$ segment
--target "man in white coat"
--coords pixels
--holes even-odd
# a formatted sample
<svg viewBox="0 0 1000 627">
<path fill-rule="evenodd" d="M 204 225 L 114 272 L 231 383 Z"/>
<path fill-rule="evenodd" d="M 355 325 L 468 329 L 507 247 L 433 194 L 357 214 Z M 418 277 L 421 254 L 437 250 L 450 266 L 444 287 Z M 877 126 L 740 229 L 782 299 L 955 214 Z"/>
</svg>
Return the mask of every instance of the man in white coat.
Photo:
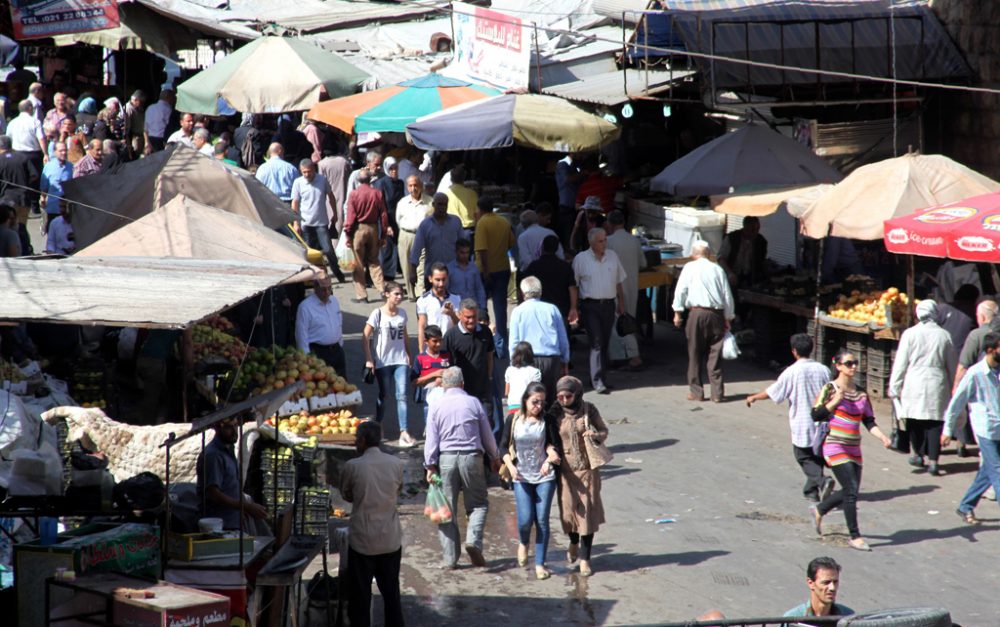
<svg viewBox="0 0 1000 627">
<path fill-rule="evenodd" d="M 944 423 L 944 414 L 948 404 L 957 362 L 957 355 L 949 333 L 938 324 L 939 309 L 933 300 L 923 300 L 916 307 L 918 324 L 904 331 L 900 339 L 890 378 L 889 393 L 897 410 L 897 417 L 903 419 L 910 439 L 912 455 L 909 459 L 910 465 L 924 469 L 926 455 L 929 463 L 927 467 L 930 474 L 937 476 L 944 473 L 939 469 L 940 442 Z"/>
<path fill-rule="evenodd" d="M 605 227 L 608 233 L 608 248 L 617 254 L 626 274 L 623 284 L 626 313 L 635 317 L 637 308 L 638 294 L 638 273 L 647 266 L 640 240 L 626 230 L 624 214 L 618 210 L 613 210 L 608 215 Z M 623 337 L 618 334 L 617 328 L 613 328 L 610 347 L 610 356 L 613 361 L 628 360 L 625 370 L 636 370 L 642 368 L 642 361 L 636 334 L 631 334 Z"/>
</svg>

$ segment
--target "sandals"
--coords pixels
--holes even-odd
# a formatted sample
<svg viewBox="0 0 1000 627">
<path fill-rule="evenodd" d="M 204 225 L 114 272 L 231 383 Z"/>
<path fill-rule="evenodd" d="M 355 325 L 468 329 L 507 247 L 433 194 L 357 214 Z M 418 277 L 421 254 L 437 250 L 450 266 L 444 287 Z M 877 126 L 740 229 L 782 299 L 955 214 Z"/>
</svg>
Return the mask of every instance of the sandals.
<svg viewBox="0 0 1000 627">
<path fill-rule="evenodd" d="M 519 545 L 517 552 L 517 562 L 520 567 L 526 567 L 528 560 L 528 550 L 527 546 L 523 545 Z"/>
<path fill-rule="evenodd" d="M 868 552 L 872 550 L 871 548 L 864 539 L 859 537 L 851 539 L 848 543 L 850 547 L 856 550 Z"/>
<path fill-rule="evenodd" d="M 536 566 L 535 575 L 537 580 L 545 580 L 551 578 L 551 572 L 541 566 Z"/>
<path fill-rule="evenodd" d="M 589 577 L 594 573 L 590 566 L 588 562 L 586 565 L 581 562 L 580 568 L 579 570 L 579 574 L 584 577 Z"/>
<path fill-rule="evenodd" d="M 577 544 L 570 544 L 567 553 L 568 562 L 571 564 L 575 563 L 577 561 L 579 545 Z"/>
<path fill-rule="evenodd" d="M 813 518 L 814 526 L 815 530 L 818 535 L 822 536 L 822 520 L 823 516 L 819 513 L 818 509 L 815 505 L 810 507 L 810 512 Z"/>
<path fill-rule="evenodd" d="M 965 512 L 959 509 L 960 510 L 956 510 L 956 514 L 968 525 L 978 525 L 981 521 L 975 517 L 974 512 L 970 511 L 969 512 Z"/>
</svg>

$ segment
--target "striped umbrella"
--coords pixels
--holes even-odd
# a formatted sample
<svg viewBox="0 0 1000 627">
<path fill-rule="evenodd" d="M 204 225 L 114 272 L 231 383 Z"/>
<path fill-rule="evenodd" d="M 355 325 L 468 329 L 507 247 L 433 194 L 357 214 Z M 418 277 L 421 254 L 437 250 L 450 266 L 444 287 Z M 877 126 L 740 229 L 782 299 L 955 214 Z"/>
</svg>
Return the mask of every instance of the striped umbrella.
<svg viewBox="0 0 1000 627">
<path fill-rule="evenodd" d="M 324 123 L 347 132 L 404 132 L 406 125 L 423 116 L 461 104 L 497 95 L 500 91 L 432 73 L 388 87 L 327 101 L 314 105 L 307 114 L 308 119 Z"/>
</svg>

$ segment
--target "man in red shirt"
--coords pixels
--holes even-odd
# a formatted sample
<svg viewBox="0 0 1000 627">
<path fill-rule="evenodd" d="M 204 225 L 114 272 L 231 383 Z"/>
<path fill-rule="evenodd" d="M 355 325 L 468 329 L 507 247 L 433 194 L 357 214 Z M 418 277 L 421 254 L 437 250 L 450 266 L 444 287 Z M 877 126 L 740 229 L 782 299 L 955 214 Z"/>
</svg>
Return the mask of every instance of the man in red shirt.
<svg viewBox="0 0 1000 627">
<path fill-rule="evenodd" d="M 371 174 L 363 169 L 356 178 L 361 185 L 351 193 L 348 199 L 344 230 L 348 246 L 354 251 L 355 259 L 353 278 L 356 296 L 351 302 L 360 303 L 368 302 L 365 278 L 365 268 L 368 268 L 374 286 L 380 295 L 385 290 L 379 252 L 384 245 L 388 227 L 388 217 L 386 205 L 382 193 L 371 186 Z"/>
</svg>

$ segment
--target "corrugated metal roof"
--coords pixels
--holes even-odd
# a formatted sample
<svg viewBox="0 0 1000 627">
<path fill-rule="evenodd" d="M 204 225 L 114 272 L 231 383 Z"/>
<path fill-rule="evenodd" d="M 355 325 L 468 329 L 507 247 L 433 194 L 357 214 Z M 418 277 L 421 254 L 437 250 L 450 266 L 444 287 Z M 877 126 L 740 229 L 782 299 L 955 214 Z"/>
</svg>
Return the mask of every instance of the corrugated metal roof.
<svg viewBox="0 0 1000 627">
<path fill-rule="evenodd" d="M 408 0 L 404 2 L 371 2 L 364 0 L 296 0 L 292 2 L 285 0 L 238 0 L 231 4 L 226 21 L 243 21 L 248 24 L 271 24 L 303 33 L 309 33 L 378 22 L 394 22 L 408 20 L 447 8 L 447 3 L 434 0 Z"/>
<path fill-rule="evenodd" d="M 71 258 L 60 260 L 0 259 L 0 320 L 153 327 L 158 328 L 182 328 L 247 299 L 294 277 L 304 280 L 313 276 L 308 265 L 130 257 L 112 258 Z"/>
<path fill-rule="evenodd" d="M 541 92 L 574 101 L 613 106 L 627 102 L 631 99 L 661 92 L 672 84 L 680 81 L 695 72 L 646 71 L 629 69 L 624 74 L 621 70 L 587 77 L 577 81 L 543 88 Z"/>
<path fill-rule="evenodd" d="M 602 55 L 623 49 L 622 39 L 624 34 L 621 26 L 606 25 L 579 31 L 579 42 L 551 50 L 543 50 L 541 64 L 564 63 L 589 57 Z M 631 37 L 631 28 L 624 33 L 625 37 Z"/>
</svg>

